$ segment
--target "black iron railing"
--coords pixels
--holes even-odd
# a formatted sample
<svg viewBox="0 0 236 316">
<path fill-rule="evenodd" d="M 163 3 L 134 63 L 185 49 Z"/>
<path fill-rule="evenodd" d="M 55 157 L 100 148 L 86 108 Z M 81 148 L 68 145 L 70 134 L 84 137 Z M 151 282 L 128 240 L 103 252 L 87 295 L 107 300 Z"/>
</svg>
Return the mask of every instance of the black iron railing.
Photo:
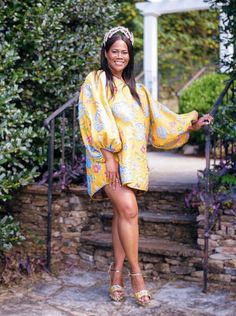
<svg viewBox="0 0 236 316">
<path fill-rule="evenodd" d="M 236 139 L 233 134 L 235 130 L 230 132 L 232 132 L 232 136 L 230 136 L 226 133 L 221 133 L 214 127 L 215 123 L 211 126 L 209 125 L 205 127 L 205 149 L 206 167 L 203 173 L 204 177 L 204 186 L 205 191 L 203 197 L 203 203 L 205 208 L 204 215 L 204 246 L 203 269 L 203 292 L 207 292 L 208 275 L 209 239 L 212 230 L 216 223 L 220 218 L 220 202 L 214 205 L 212 202 L 213 190 L 211 178 L 211 169 L 212 167 L 216 168 L 217 166 L 223 170 L 224 166 L 229 166 L 236 169 Z M 210 111 L 211 116 L 216 117 L 219 126 L 224 126 L 225 123 L 230 124 L 227 120 L 227 116 L 224 116 L 226 108 L 232 108 L 234 112 L 234 116 L 231 116 L 231 120 L 235 120 L 236 106 L 236 90 L 235 83 L 236 77 L 234 77 L 228 81 L 224 89 Z"/>
<path fill-rule="evenodd" d="M 75 163 L 76 153 L 75 151 L 76 147 L 76 142 L 78 133 L 77 112 L 77 107 L 79 96 L 79 92 L 76 95 L 63 105 L 54 112 L 44 121 L 44 126 L 49 130 L 48 139 L 48 174 L 47 178 L 48 184 L 48 203 L 47 226 L 47 240 L 46 245 L 47 251 L 47 269 L 51 272 L 51 239 L 52 217 L 52 199 L 53 189 L 54 167 L 54 162 L 55 152 L 57 151 L 57 160 L 59 172 L 57 172 L 57 177 L 60 172 L 60 187 L 63 189 L 65 185 L 66 167 L 66 162 L 71 161 L 72 168 Z"/>
</svg>

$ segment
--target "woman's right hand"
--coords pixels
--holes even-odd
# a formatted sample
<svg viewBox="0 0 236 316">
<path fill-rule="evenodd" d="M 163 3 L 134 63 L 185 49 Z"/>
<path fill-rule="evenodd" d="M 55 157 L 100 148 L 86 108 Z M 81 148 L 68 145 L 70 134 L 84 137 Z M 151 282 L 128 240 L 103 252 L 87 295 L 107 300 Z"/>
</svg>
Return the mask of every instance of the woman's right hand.
<svg viewBox="0 0 236 316">
<path fill-rule="evenodd" d="M 114 160 L 114 156 L 112 159 L 107 159 L 106 162 L 106 174 L 108 181 L 109 179 L 110 185 L 114 189 L 116 189 L 117 184 L 118 186 L 122 185 L 120 183 L 119 168 L 118 168 L 119 166 L 115 159 Z"/>
<path fill-rule="evenodd" d="M 192 126 L 191 126 L 187 129 L 190 131 L 197 131 L 201 128 L 212 123 L 213 119 L 213 118 L 210 114 L 206 114 L 201 117 L 197 119 L 199 120 L 197 120 L 192 122 Z"/>
<path fill-rule="evenodd" d="M 121 186 L 120 178 L 119 173 L 119 165 L 117 161 L 115 160 L 114 155 L 113 153 L 108 151 L 104 149 L 101 149 L 102 152 L 104 157 L 105 157 L 106 163 L 105 161 L 106 167 L 106 176 L 109 181 L 110 185 L 113 189 L 116 189 L 117 185 L 120 186 Z"/>
</svg>

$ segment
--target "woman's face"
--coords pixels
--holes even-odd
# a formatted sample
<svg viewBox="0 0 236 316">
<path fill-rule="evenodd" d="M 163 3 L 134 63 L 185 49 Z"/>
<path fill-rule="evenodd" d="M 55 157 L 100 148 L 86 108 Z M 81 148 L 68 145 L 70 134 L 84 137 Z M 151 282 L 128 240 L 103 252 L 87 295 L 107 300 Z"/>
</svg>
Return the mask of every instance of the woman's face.
<svg viewBox="0 0 236 316">
<path fill-rule="evenodd" d="M 130 59 L 127 45 L 124 41 L 120 39 L 113 43 L 111 47 L 109 48 L 108 52 L 104 52 L 107 59 L 108 65 L 114 75 L 121 78 L 123 70 L 125 69 L 128 64 Z"/>
</svg>

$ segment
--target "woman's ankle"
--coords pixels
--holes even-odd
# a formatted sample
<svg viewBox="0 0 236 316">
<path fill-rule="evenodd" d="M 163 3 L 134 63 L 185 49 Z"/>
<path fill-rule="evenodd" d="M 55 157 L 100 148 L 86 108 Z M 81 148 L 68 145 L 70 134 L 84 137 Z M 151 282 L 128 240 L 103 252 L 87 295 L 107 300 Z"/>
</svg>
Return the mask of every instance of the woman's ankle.
<svg viewBox="0 0 236 316">
<path fill-rule="evenodd" d="M 114 261 L 112 265 L 112 269 L 115 270 L 123 271 L 121 270 L 123 270 L 124 262 L 120 262 Z"/>
<path fill-rule="evenodd" d="M 141 270 L 139 265 L 133 265 L 131 266 L 130 267 L 130 274 L 142 273 L 141 272 Z"/>
</svg>

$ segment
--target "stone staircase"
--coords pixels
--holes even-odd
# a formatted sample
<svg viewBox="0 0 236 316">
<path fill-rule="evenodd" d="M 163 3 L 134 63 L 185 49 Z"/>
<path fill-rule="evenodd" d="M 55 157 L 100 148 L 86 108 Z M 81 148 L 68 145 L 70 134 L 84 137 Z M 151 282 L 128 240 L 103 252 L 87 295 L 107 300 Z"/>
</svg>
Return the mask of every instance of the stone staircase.
<svg viewBox="0 0 236 316">
<path fill-rule="evenodd" d="M 181 187 L 169 186 L 171 187 L 159 187 L 148 192 L 138 197 L 139 211 L 139 219 L 140 239 L 139 248 L 141 268 L 145 271 L 145 275 L 154 277 L 158 275 L 165 278 L 181 277 L 181 278 L 194 280 L 202 266 L 201 261 L 202 253 L 197 247 L 197 232 L 196 211 L 186 209 L 184 202 L 184 197 L 188 190 L 187 186 Z M 87 224 L 82 232 L 79 254 L 81 259 L 92 261 L 98 270 L 106 270 L 112 259 L 111 224 L 112 216 L 112 208 L 108 201 L 91 202 L 91 212 Z"/>
</svg>

